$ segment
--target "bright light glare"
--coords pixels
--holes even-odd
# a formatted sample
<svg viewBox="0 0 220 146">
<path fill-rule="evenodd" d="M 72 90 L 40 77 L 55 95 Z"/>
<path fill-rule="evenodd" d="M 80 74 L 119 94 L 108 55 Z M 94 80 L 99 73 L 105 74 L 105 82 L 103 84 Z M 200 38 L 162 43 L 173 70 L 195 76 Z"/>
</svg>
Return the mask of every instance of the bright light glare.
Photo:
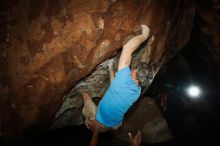
<svg viewBox="0 0 220 146">
<path fill-rule="evenodd" d="M 188 96 L 189 95 L 192 97 L 198 97 L 199 96 L 201 92 L 199 88 L 200 87 L 194 86 L 190 86 L 187 91 L 188 92 Z"/>
</svg>

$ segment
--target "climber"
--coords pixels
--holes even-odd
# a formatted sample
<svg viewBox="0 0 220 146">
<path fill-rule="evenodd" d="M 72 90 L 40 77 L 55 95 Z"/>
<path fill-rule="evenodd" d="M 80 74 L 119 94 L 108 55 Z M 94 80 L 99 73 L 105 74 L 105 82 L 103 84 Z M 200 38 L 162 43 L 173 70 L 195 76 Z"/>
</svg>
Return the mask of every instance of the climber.
<svg viewBox="0 0 220 146">
<path fill-rule="evenodd" d="M 104 132 L 113 129 L 118 129 L 122 124 L 123 116 L 132 105 L 138 98 L 140 96 L 141 88 L 138 84 L 138 80 L 136 75 L 138 71 L 134 70 L 131 71 L 129 66 L 131 62 L 132 54 L 140 45 L 142 43 L 148 38 L 149 34 L 149 28 L 145 25 L 141 25 L 142 30 L 141 34 L 134 37 L 128 41 L 123 46 L 122 52 L 119 61 L 118 66 L 118 70 L 114 78 L 114 72 L 110 64 L 109 68 L 110 76 L 111 83 L 100 102 L 99 101 L 98 107 L 92 102 L 91 98 L 88 93 L 84 92 L 82 94 L 84 105 L 82 112 L 85 118 L 85 123 L 88 129 L 91 129 L 95 133 L 100 132 Z"/>
</svg>

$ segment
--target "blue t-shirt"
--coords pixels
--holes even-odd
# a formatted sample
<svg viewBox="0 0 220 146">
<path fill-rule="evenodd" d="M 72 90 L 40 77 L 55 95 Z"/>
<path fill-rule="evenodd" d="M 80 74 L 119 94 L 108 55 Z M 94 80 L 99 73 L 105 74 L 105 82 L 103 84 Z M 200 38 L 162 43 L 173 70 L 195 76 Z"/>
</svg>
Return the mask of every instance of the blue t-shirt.
<svg viewBox="0 0 220 146">
<path fill-rule="evenodd" d="M 141 89 L 142 88 L 135 84 L 135 83 L 131 78 L 130 72 L 131 74 L 131 72 L 129 67 L 125 67 L 117 72 L 115 77 L 111 84 L 105 93 L 103 97 L 98 106 L 96 114 L 96 120 L 107 127 L 113 127 L 121 124 L 124 115 L 127 111 L 138 98 L 140 95 Z"/>
</svg>

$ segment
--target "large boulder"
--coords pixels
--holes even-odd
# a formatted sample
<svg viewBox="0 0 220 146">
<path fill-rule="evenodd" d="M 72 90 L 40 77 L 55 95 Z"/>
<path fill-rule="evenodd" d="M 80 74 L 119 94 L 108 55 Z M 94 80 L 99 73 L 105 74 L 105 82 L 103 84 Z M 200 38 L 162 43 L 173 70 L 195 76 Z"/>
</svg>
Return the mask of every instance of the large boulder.
<svg viewBox="0 0 220 146">
<path fill-rule="evenodd" d="M 147 77 L 144 79 L 149 79 L 145 85 L 147 88 L 151 83 L 153 78 L 161 66 L 180 49 L 186 44 L 190 36 L 193 24 L 194 12 L 195 12 L 193 3 L 189 0 L 165 0 L 161 1 L 157 0 L 100 0 L 73 0 L 69 1 L 53 0 L 35 0 L 31 1 L 27 0 L 6 0 L 2 2 L 1 11 L 1 37 L 0 64 L 1 62 L 0 79 L 0 135 L 6 137 L 20 135 L 28 129 L 36 129 L 38 130 L 48 128 L 54 120 L 56 113 L 62 104 L 64 95 L 81 80 L 91 73 L 97 66 L 109 57 L 113 57 L 122 46 L 124 39 L 132 35 L 140 24 L 145 24 L 150 27 L 152 38 L 144 49 L 146 53 L 142 54 L 141 61 L 145 69 L 150 69 L 145 71 Z"/>
</svg>

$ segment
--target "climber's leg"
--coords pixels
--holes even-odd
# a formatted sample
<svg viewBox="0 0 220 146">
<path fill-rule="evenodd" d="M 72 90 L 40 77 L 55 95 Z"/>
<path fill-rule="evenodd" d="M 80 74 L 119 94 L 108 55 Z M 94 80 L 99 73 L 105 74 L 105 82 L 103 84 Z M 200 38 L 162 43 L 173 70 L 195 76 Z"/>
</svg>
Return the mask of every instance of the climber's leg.
<svg viewBox="0 0 220 146">
<path fill-rule="evenodd" d="M 85 118 L 85 120 L 95 120 L 95 116 L 97 108 L 97 107 L 93 101 L 92 100 L 89 94 L 84 92 L 85 93 L 82 93 L 84 105 L 82 112 L 82 113 Z"/>
</svg>

